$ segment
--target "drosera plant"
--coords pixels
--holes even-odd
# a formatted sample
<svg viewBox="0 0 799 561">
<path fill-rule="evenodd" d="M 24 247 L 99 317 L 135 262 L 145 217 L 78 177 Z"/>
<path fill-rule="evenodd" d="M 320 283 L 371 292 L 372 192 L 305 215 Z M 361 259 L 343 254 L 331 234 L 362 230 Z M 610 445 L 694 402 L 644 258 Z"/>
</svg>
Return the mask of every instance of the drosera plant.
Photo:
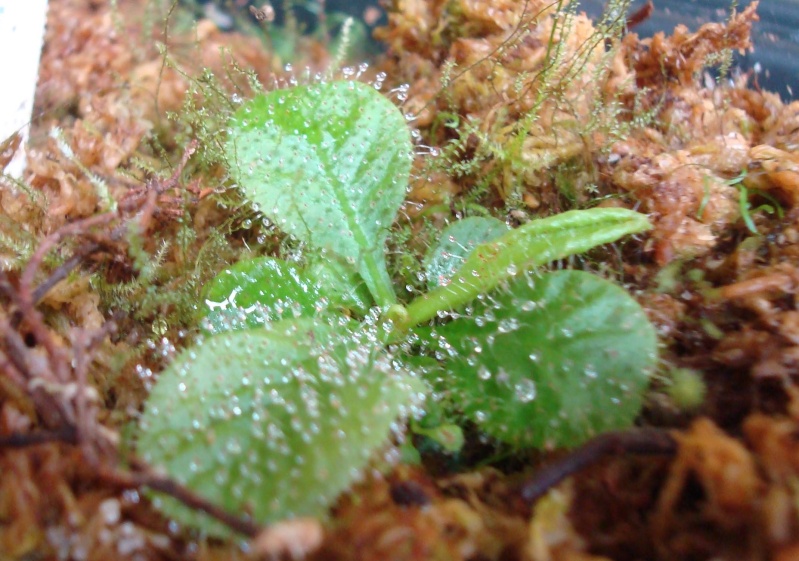
<svg viewBox="0 0 799 561">
<path fill-rule="evenodd" d="M 301 515 L 322 516 L 333 498 L 346 489 L 389 443 L 400 441 L 408 418 L 418 418 L 430 407 L 440 412 L 439 398 L 452 413 L 474 421 L 486 434 L 515 446 L 575 446 L 598 432 L 627 427 L 636 416 L 656 358 L 656 333 L 634 298 L 612 282 L 581 271 L 539 272 L 540 266 L 650 228 L 646 216 L 618 207 L 566 212 L 511 229 L 495 219 L 483 218 L 454 223 L 444 230 L 423 264 L 430 290 L 408 302 L 401 302 L 386 269 L 385 243 L 408 187 L 414 147 L 403 112 L 371 85 L 353 81 L 333 81 L 268 92 L 242 104 L 230 121 L 225 149 L 231 173 L 242 192 L 264 217 L 304 244 L 304 261 L 291 263 L 267 256 L 240 262 L 219 274 L 206 288 L 205 333 L 159 376 L 140 417 L 136 446 L 143 459 L 209 500 L 262 523 Z M 225 530 L 203 514 L 192 512 L 164 496 L 154 498 L 168 516 L 208 533 L 222 535 Z"/>
</svg>

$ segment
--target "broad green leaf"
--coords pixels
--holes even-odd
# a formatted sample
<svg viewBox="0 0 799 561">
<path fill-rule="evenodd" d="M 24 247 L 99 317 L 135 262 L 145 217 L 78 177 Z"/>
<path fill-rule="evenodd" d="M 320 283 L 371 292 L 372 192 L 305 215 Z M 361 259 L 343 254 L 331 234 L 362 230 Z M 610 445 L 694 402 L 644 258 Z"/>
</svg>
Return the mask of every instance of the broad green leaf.
<svg viewBox="0 0 799 561">
<path fill-rule="evenodd" d="M 388 232 L 405 195 L 412 158 L 412 147 L 409 129 L 400 110 L 368 84 L 344 81 L 295 87 L 258 96 L 240 108 L 231 120 L 226 150 L 233 173 L 248 199 L 281 229 L 318 249 L 328 249 L 342 256 L 360 274 L 379 305 L 384 306 L 394 303 L 396 299 L 385 264 L 384 247 Z"/>
<path fill-rule="evenodd" d="M 311 317 L 321 314 L 326 308 L 327 303 L 322 297 L 318 286 L 296 266 L 286 261 L 270 257 L 262 257 L 239 262 L 221 272 L 205 287 L 206 320 L 212 333 L 238 328 L 263 326 L 266 322 L 295 317 Z"/>
<path fill-rule="evenodd" d="M 417 380 L 397 368 L 393 360 L 377 345 L 375 335 L 363 327 L 353 331 L 347 322 L 328 327 L 314 320 L 300 319 L 267 324 L 263 329 L 231 331 L 210 337 L 201 344 L 181 353 L 159 378 L 150 395 L 140 420 L 137 449 L 143 459 L 206 499 L 234 513 L 249 513 L 255 521 L 263 524 L 294 516 L 323 516 L 331 501 L 351 484 L 376 449 L 388 442 L 395 424 L 413 406 L 421 386 Z M 183 507 L 171 498 L 155 494 L 155 504 L 169 517 L 214 535 L 226 535 L 226 530 L 203 514 Z"/>
<path fill-rule="evenodd" d="M 433 288 L 448 283 L 453 274 L 460 268 L 468 256 L 479 244 L 493 240 L 509 231 L 508 225 L 498 219 L 489 217 L 469 217 L 453 223 L 442 231 L 437 245 L 433 246 L 425 257 L 424 264 L 428 287 Z"/>
<path fill-rule="evenodd" d="M 541 447 L 576 446 L 597 433 L 630 426 L 642 406 L 642 396 L 657 359 L 657 341 L 654 328 L 637 302 L 617 285 L 587 272 L 565 270 L 537 276 L 524 275 L 514 278 L 509 285 L 475 302 L 473 312 L 436 329 L 454 403 L 487 434 L 512 445 Z"/>
<path fill-rule="evenodd" d="M 652 227 L 645 215 L 622 208 L 595 208 L 595 209 L 571 211 L 543 219 L 534 220 L 495 239 L 477 246 L 447 285 L 437 288 L 415 299 L 407 308 L 409 327 L 432 319 L 440 311 L 457 309 L 479 296 L 489 292 L 513 277 L 554 260 L 581 253 L 599 245 L 615 241 L 623 236 L 648 230 Z"/>
</svg>

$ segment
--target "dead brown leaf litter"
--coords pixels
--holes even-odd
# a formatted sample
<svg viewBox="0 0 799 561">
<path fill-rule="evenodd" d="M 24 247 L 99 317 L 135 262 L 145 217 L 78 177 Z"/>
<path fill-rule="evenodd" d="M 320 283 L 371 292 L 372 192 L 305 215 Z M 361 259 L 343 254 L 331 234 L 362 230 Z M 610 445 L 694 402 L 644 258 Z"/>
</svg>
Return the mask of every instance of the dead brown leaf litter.
<svg viewBox="0 0 799 561">
<path fill-rule="evenodd" d="M 601 197 L 604 204 L 636 206 L 650 215 L 656 227 L 650 237 L 623 247 L 620 275 L 648 311 L 662 336 L 664 365 L 696 369 L 709 385 L 706 403 L 691 415 L 679 411 L 655 390 L 641 423 L 672 429 L 679 448 L 674 459 L 618 456 L 606 459 L 560 486 L 532 509 L 518 495 L 529 474 L 557 458 L 531 455 L 524 469 L 506 473 L 487 468 L 459 474 L 403 465 L 385 478 L 368 478 L 335 506 L 322 538 L 312 521 L 261 538 L 268 546 L 300 551 L 320 544 L 318 559 L 792 559 L 799 555 L 799 411 L 796 382 L 799 371 L 799 155 L 799 105 L 745 86 L 713 87 L 702 76 L 709 56 L 725 49 L 747 49 L 757 4 L 743 9 L 728 22 L 642 39 L 629 32 L 614 51 L 595 39 L 593 23 L 578 14 L 567 36 L 558 36 L 551 4 L 539 1 L 403 0 L 389 6 L 389 26 L 379 33 L 390 49 L 380 65 L 394 84 L 411 84 L 405 110 L 415 113 L 425 144 L 441 148 L 447 165 L 431 168 L 423 162 L 411 201 L 425 208 L 483 188 L 482 205 L 519 200 L 514 218 L 554 212 Z M 183 282 L 212 230 L 227 220 L 213 200 L 224 179 L 223 170 L 188 167 L 184 173 L 155 176 L 144 166 L 181 160 L 193 133 L 174 129 L 165 112 L 181 110 L 190 81 L 208 66 L 231 91 L 248 87 L 226 71 L 233 64 L 253 71 L 269 85 L 280 67 L 255 38 L 223 33 L 202 21 L 193 34 L 164 36 L 160 14 L 149 28 L 143 6 L 124 2 L 117 12 L 104 2 L 52 0 L 37 99 L 39 109 L 25 190 L 3 183 L 1 233 L 15 244 L 3 250 L 2 345 L 0 388 L 0 495 L 0 559 L 233 559 L 251 556 L 235 546 L 191 541 L 152 510 L 121 462 L 120 434 L 144 398 L 149 377 L 169 358 L 169 344 L 146 353 L 157 312 L 170 313 L 169 303 L 141 317 L 120 317 L 89 278 L 100 274 L 108 285 L 128 282 L 137 274 L 122 227 L 136 226 L 149 253 L 188 223 L 198 234 L 183 248 L 167 248 L 159 290 L 170 291 L 170 273 Z M 741 184 L 758 204 L 779 205 L 782 213 L 751 212 L 757 236 L 742 221 Z M 76 161 L 104 182 L 121 210 L 109 217 L 96 185 Z M 541 71 L 551 37 L 558 39 L 564 63 L 546 74 Z M 322 46 L 308 43 L 304 57 L 322 67 L 329 57 Z M 57 125 L 75 154 L 72 161 L 47 133 Z M 218 257 L 219 268 L 244 242 L 240 232 L 228 238 L 232 248 Z M 174 63 L 164 64 L 153 40 L 167 41 Z M 53 441 L 12 447 L 11 435 L 23 438 Z M 563 197 L 564 176 L 575 189 L 571 201 Z M 442 116 L 460 121 L 460 128 L 446 127 Z M 177 339 L 177 326 L 168 325 L 164 333 Z M 446 148 L 463 133 L 457 151 Z"/>
</svg>

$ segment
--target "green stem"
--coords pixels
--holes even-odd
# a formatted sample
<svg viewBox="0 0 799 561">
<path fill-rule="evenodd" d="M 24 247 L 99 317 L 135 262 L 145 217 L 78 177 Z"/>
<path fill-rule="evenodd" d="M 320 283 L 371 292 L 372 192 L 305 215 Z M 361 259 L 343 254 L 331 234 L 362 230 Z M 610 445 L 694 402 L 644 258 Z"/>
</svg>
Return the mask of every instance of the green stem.
<svg viewBox="0 0 799 561">
<path fill-rule="evenodd" d="M 558 259 L 581 253 L 599 245 L 612 242 L 626 235 L 648 230 L 652 227 L 645 215 L 622 208 L 597 208 L 586 210 L 571 211 L 543 219 L 532 221 L 490 242 L 477 246 L 448 284 L 437 288 L 411 302 L 407 308 L 407 323 L 396 328 L 405 329 L 429 321 L 441 311 L 458 309 L 480 295 L 489 292 L 516 275 Z"/>
<path fill-rule="evenodd" d="M 382 247 L 379 250 L 374 252 L 370 251 L 363 256 L 360 263 L 359 272 L 363 278 L 376 303 L 380 308 L 385 309 L 397 303 L 397 299 L 393 288 L 393 284 L 386 267 L 382 251 Z"/>
</svg>

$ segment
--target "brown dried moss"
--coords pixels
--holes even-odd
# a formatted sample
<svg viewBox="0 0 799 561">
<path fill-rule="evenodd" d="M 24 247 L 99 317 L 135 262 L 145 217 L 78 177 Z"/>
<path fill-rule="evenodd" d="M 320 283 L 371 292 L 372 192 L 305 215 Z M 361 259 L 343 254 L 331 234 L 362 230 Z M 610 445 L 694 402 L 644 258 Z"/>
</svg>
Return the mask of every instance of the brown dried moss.
<svg viewBox="0 0 799 561">
<path fill-rule="evenodd" d="M 400 467 L 386 478 L 369 479 L 341 499 L 332 513 L 317 559 L 515 559 L 523 560 L 674 559 L 794 559 L 799 553 L 799 473 L 796 383 L 799 372 L 799 208 L 798 105 L 745 86 L 715 87 L 701 74 L 709 56 L 723 49 L 749 49 L 748 29 L 756 19 L 754 3 L 728 22 L 643 40 L 629 33 L 609 52 L 586 17 L 577 14 L 567 34 L 556 29 L 551 1 L 397 0 L 389 7 L 389 25 L 378 33 L 390 50 L 382 65 L 392 81 L 411 84 L 405 111 L 413 113 L 426 144 L 442 148 L 444 166 L 417 164 L 420 177 L 412 197 L 420 212 L 432 204 L 460 202 L 482 188 L 480 202 L 503 209 L 516 221 L 530 213 L 553 214 L 569 204 L 586 205 L 603 196 L 650 213 L 656 227 L 649 239 L 623 255 L 622 273 L 660 330 L 665 364 L 701 371 L 709 387 L 706 404 L 690 416 L 655 394 L 641 422 L 672 426 L 680 447 L 675 460 L 614 457 L 557 489 L 532 512 L 518 498 L 518 483 L 541 459 L 520 457 L 525 466 L 514 477 L 488 469 L 442 477 L 422 468 Z M 200 23 L 194 37 L 176 36 L 169 40 L 170 63 L 166 65 L 153 45 L 163 35 L 145 36 L 140 3 L 124 3 L 116 15 L 105 2 L 53 0 L 37 98 L 38 118 L 26 181 L 35 191 L 1 190 L 2 233 L 13 226 L 31 253 L 41 238 L 67 222 L 99 212 L 103 203 L 89 177 L 46 136 L 51 126 L 59 125 L 78 162 L 107 183 L 116 200 L 145 196 L 146 164 L 159 167 L 176 160 L 192 130 L 174 130 L 164 112 L 181 110 L 191 76 L 209 66 L 225 87 L 248 92 L 245 78 L 226 74 L 234 63 L 270 83 L 277 64 L 256 39 L 222 34 L 209 22 Z M 12 559 L 241 559 L 249 556 L 230 544 L 193 543 L 177 533 L 134 491 L 93 470 L 76 445 L 48 443 L 0 453 L 0 557 Z M 114 438 L 140 405 L 154 358 L 138 373 L 129 357 L 152 332 L 152 322 L 126 317 L 122 336 L 104 340 L 92 356 L 90 383 L 97 392 L 98 422 Z M 76 330 L 95 330 L 114 312 L 87 280 L 94 267 L 110 285 L 130 281 L 136 274 L 126 244 L 108 239 L 101 257 L 50 290 L 42 303 L 59 348 L 69 349 Z M 148 221 L 142 238 L 150 251 L 160 239 L 173 239 L 181 217 L 198 232 L 192 251 L 200 251 L 202 236 L 226 219 L 207 194 L 219 187 L 222 172 L 213 168 L 204 175 L 190 169 L 185 198 L 158 199 L 159 218 Z M 0 397 L 0 437 L 40 429 L 36 405 L 4 363 Z M 747 169 L 743 185 L 775 196 L 785 215 L 754 213 L 757 237 L 743 226 L 738 187 L 729 183 Z M 178 250 L 165 254 L 163 292 L 174 291 L 189 257 Z M 307 45 L 307 59 L 322 67 L 330 54 L 317 45 Z M 559 64 L 547 71 L 548 47 L 553 31 L 560 49 Z M 577 195 L 566 202 L 555 177 L 573 180 Z M 659 276 L 669 262 L 677 273 L 667 287 Z M 295 539 L 313 544 L 317 526 Z M 8 301 L 3 296 L 0 320 L 9 322 Z M 18 267 L 24 255 L 0 255 Z M 43 367 L 45 356 L 30 354 Z"/>
</svg>

